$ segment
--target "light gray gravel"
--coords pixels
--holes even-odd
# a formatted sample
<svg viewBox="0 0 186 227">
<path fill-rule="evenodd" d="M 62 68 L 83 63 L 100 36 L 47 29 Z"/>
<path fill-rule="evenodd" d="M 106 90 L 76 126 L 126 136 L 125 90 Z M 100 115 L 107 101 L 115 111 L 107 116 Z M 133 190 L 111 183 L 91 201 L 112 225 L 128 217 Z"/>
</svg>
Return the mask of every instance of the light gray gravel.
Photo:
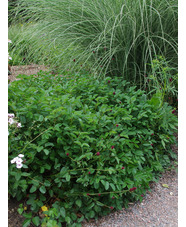
<svg viewBox="0 0 186 227">
<path fill-rule="evenodd" d="M 93 220 L 87 223 L 87 222 L 83 224 L 83 227 L 141 227 L 145 226 L 152 227 L 178 227 L 178 175 L 175 170 L 171 170 L 164 173 L 160 179 L 158 183 L 151 184 L 151 192 L 148 191 L 141 203 L 137 202 L 137 203 L 130 205 L 129 209 L 124 209 L 124 207 L 122 211 L 117 211 L 112 213 L 107 216 L 100 218 L 96 221 Z M 168 188 L 163 187 L 162 184 L 166 184 L 170 187 Z"/>
</svg>

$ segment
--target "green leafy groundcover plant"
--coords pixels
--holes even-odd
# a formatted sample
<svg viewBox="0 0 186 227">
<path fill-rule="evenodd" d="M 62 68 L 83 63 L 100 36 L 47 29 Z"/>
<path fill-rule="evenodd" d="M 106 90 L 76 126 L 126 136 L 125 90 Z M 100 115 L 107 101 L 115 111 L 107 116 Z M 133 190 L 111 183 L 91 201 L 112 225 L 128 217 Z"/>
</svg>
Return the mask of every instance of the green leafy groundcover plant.
<svg viewBox="0 0 186 227">
<path fill-rule="evenodd" d="M 165 167 L 170 165 L 170 160 L 176 158 L 170 146 L 175 140 L 173 133 L 176 129 L 177 123 L 177 117 L 173 114 L 174 110 L 166 103 L 158 108 L 158 99 L 148 100 L 144 92 L 133 87 L 127 82 L 119 78 L 112 79 L 108 77 L 99 81 L 88 75 L 82 76 L 57 77 L 45 72 L 41 72 L 37 75 L 28 76 L 22 75 L 18 77 L 23 79 L 12 82 L 9 87 L 9 113 L 13 113 L 17 116 L 23 127 L 16 133 L 9 131 L 9 193 L 19 200 L 28 197 L 27 203 L 30 207 L 30 213 L 25 213 L 26 220 L 24 226 L 30 225 L 31 221 L 37 226 L 61 226 L 65 222 L 69 226 L 80 226 L 83 219 L 96 218 L 101 215 L 106 215 L 114 209 L 119 210 L 132 201 L 141 200 L 149 186 L 149 182 L 157 180 L 159 174 Z M 17 169 L 10 161 L 21 153 L 25 157 L 23 168 Z M 42 206 L 48 207 L 44 214 L 48 216 L 41 220 L 36 215 Z"/>
</svg>

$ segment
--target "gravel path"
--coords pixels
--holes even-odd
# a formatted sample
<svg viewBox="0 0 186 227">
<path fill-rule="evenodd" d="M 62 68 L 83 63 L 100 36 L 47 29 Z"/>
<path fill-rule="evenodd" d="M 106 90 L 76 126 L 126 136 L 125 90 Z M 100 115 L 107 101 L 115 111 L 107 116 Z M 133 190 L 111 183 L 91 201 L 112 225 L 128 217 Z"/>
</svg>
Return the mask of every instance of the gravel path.
<svg viewBox="0 0 186 227">
<path fill-rule="evenodd" d="M 97 220 L 92 220 L 88 222 L 84 222 L 81 227 L 177 227 L 178 225 L 178 175 L 176 170 L 170 170 L 172 171 L 167 171 L 163 174 L 158 183 L 151 183 L 151 192 L 148 191 L 141 203 L 138 202 L 129 206 L 129 208 L 114 212 L 106 216 L 102 217 Z M 24 219 L 25 218 L 17 213 L 17 209 L 20 203 L 12 199 L 9 202 L 9 227 L 21 227 Z M 166 184 L 170 187 L 168 188 L 163 187 L 162 184 Z"/>
<path fill-rule="evenodd" d="M 178 227 L 178 175 L 175 170 L 171 170 L 164 173 L 160 179 L 158 183 L 153 183 L 151 186 L 151 192 L 148 192 L 141 203 L 136 203 L 132 205 L 127 209 L 122 209 L 124 210 L 114 212 L 107 216 L 101 218 L 96 221 L 93 221 L 88 223 L 84 223 L 82 227 L 141 227 L 145 226 L 152 227 Z M 163 187 L 162 184 L 166 184 L 170 187 L 168 188 Z"/>
</svg>

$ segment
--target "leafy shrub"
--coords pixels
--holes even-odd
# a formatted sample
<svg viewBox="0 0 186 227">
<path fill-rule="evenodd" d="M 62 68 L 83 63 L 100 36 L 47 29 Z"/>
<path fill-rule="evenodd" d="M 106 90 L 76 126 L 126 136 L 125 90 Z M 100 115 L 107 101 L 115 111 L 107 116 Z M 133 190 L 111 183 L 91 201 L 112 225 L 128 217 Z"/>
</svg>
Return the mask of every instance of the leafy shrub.
<svg viewBox="0 0 186 227">
<path fill-rule="evenodd" d="M 155 93 L 161 100 L 161 104 L 165 101 L 172 105 L 173 106 L 177 107 L 178 103 L 178 78 L 177 69 L 173 68 L 170 67 L 169 64 L 163 56 L 157 56 L 157 58 L 152 61 L 152 65 L 150 65 L 151 71 L 149 74 L 144 76 L 144 88 L 150 96 L 154 95 Z"/>
<path fill-rule="evenodd" d="M 173 113 L 171 108 L 166 102 L 161 108 L 157 108 L 157 101 L 153 99 L 148 100 L 144 92 L 133 87 L 129 87 L 129 83 L 119 78 L 112 79 L 108 77 L 100 81 L 88 75 L 82 76 L 57 77 L 41 71 L 39 74 L 30 76 L 20 75 L 21 80 L 12 82 L 9 88 L 9 112 L 14 113 L 21 122 L 22 126 L 14 137 L 10 137 L 9 142 L 9 193 L 18 200 L 28 196 L 27 203 L 30 207 L 31 213 L 36 214 L 42 206 L 47 207 L 44 212 L 46 216 L 42 221 L 42 226 L 49 222 L 61 227 L 61 223 L 66 222 L 68 226 L 80 226 L 83 219 L 96 218 L 101 215 L 106 215 L 113 209 L 121 209 L 131 201 L 142 200 L 142 196 L 149 187 L 149 182 L 157 179 L 159 174 L 165 167 L 170 165 L 170 161 L 176 157 L 172 151 L 170 145 L 175 142 L 173 133 L 177 125 L 177 119 Z M 21 153 L 24 157 L 23 169 L 16 169 L 10 161 Z M 25 213 L 27 223 L 31 222 L 32 214 Z M 39 219 L 35 217 L 34 222 L 40 223 Z"/>
</svg>

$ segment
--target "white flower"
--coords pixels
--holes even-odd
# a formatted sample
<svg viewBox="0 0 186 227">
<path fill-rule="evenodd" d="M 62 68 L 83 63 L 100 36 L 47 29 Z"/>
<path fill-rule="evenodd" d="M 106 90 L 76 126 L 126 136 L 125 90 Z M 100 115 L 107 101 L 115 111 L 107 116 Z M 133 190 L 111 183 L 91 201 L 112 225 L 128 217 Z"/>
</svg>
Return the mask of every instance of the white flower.
<svg viewBox="0 0 186 227">
<path fill-rule="evenodd" d="M 11 60 L 12 60 L 12 57 L 8 56 L 8 59 Z"/>
<path fill-rule="evenodd" d="M 9 39 L 8 38 L 8 43 L 12 43 L 13 42 Z"/>
<path fill-rule="evenodd" d="M 17 168 L 22 168 L 23 166 L 23 164 L 21 163 L 17 164 L 16 165 Z"/>
<path fill-rule="evenodd" d="M 21 123 L 17 123 L 17 128 L 23 127 L 21 125 Z"/>
<path fill-rule="evenodd" d="M 9 112 L 8 114 L 9 119 L 10 118 L 14 118 L 16 116 L 12 113 L 10 114 Z"/>
<path fill-rule="evenodd" d="M 14 122 L 15 121 L 11 118 L 9 118 L 8 121 L 9 124 L 13 124 Z"/>
<path fill-rule="evenodd" d="M 14 159 L 16 163 L 17 163 L 17 162 L 19 158 L 17 157 L 14 158 Z"/>
<path fill-rule="evenodd" d="M 23 154 L 19 154 L 19 155 L 17 156 L 21 158 L 25 156 Z"/>
<path fill-rule="evenodd" d="M 11 164 L 15 163 L 16 161 L 15 157 L 14 159 L 11 160 Z"/>
<path fill-rule="evenodd" d="M 23 161 L 21 157 L 25 157 L 24 156 L 23 154 L 19 154 L 17 158 L 16 156 L 15 158 L 11 160 L 11 164 L 16 163 L 16 167 L 18 168 L 22 168 L 23 164 L 22 163 Z"/>
<path fill-rule="evenodd" d="M 21 164 L 23 161 L 21 158 L 17 157 L 16 164 Z"/>
</svg>

